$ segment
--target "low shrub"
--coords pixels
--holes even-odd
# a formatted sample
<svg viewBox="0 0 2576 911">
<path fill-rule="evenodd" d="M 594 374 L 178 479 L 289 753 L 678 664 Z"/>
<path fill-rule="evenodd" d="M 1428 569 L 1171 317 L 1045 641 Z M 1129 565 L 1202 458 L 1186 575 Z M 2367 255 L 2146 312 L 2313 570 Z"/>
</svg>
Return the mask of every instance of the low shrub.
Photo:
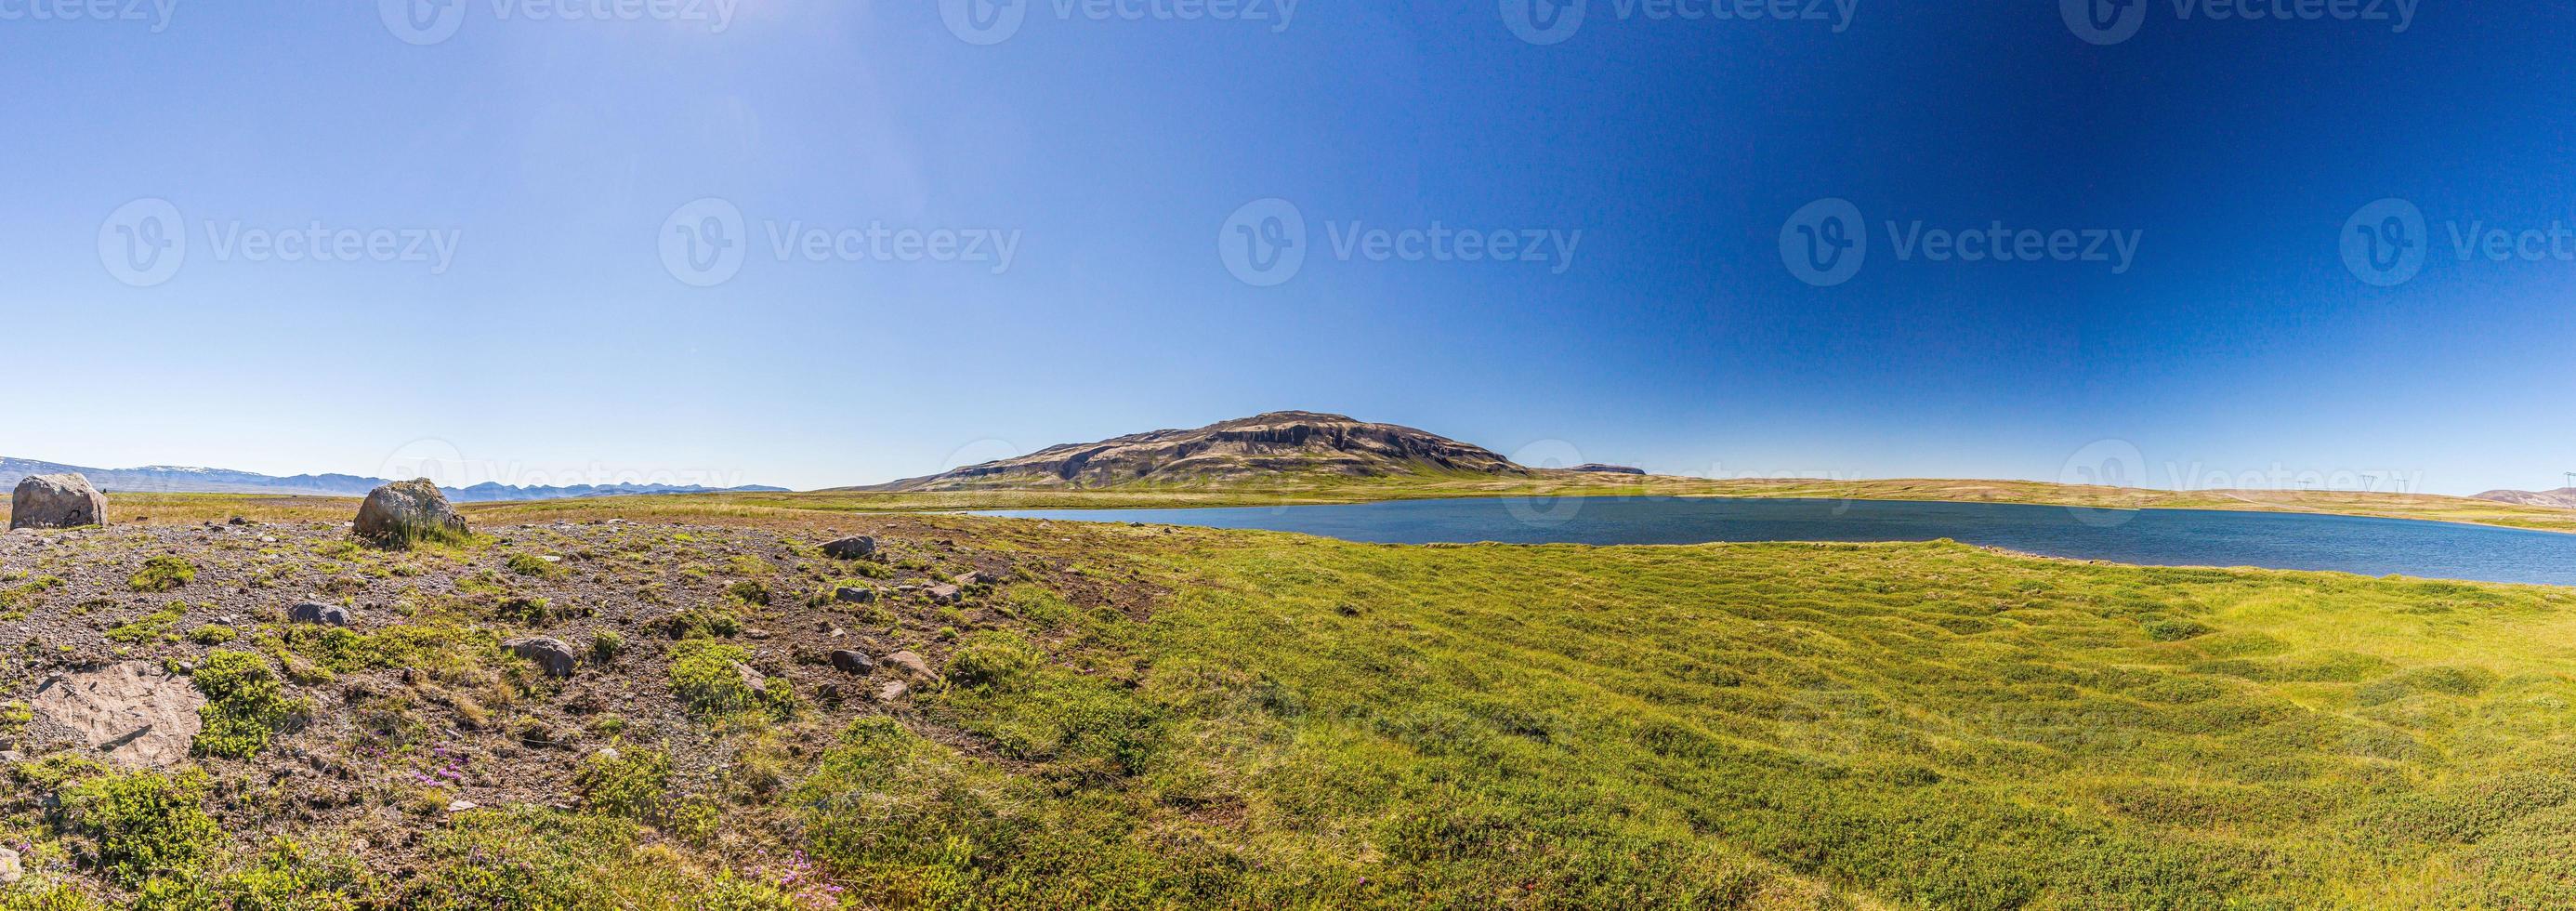
<svg viewBox="0 0 2576 911">
<path fill-rule="evenodd" d="M 575 787 L 582 797 L 584 809 L 593 812 L 651 822 L 659 817 L 669 783 L 670 759 L 662 751 L 620 746 L 594 755 L 585 761 L 575 776 Z"/>
<path fill-rule="evenodd" d="M 133 888 L 156 876 L 192 877 L 215 853 L 225 837 L 220 827 L 201 807 L 208 783 L 203 773 L 192 769 L 173 776 L 146 771 L 105 774 L 82 781 L 65 793 L 63 803 L 78 832 L 94 841 L 100 865 L 115 881 Z"/>
<path fill-rule="evenodd" d="M 1024 638 L 1010 632 L 999 630 L 975 634 L 950 657 L 946 673 L 949 680 L 962 686 L 991 688 L 1008 686 L 1012 682 L 1039 667 L 1041 657 Z"/>
<path fill-rule="evenodd" d="M 129 587 L 138 592 L 165 592 L 174 590 L 194 580 L 197 570 L 190 562 L 172 555 L 159 555 L 149 558 L 142 567 L 129 578 Z"/>
<path fill-rule="evenodd" d="M 690 713 L 706 721 L 761 710 L 783 712 L 786 706 L 780 704 L 777 693 L 754 687 L 741 672 L 752 659 L 751 653 L 742 647 L 708 640 L 685 640 L 672 646 L 670 675 L 673 691 Z"/>
<path fill-rule="evenodd" d="M 2152 640 L 2159 642 L 2175 642 L 2196 638 L 2214 632 L 2214 628 L 2196 621 L 2185 619 L 2158 619 L 2143 623 L 2143 629 Z"/>
<path fill-rule="evenodd" d="M 247 652 L 221 650 L 212 652 L 189 677 L 208 702 L 198 711 L 205 724 L 193 743 L 194 751 L 201 755 L 248 758 L 266 748 L 273 733 L 301 709 L 300 702 L 283 698 L 281 682 L 265 657 Z"/>
</svg>

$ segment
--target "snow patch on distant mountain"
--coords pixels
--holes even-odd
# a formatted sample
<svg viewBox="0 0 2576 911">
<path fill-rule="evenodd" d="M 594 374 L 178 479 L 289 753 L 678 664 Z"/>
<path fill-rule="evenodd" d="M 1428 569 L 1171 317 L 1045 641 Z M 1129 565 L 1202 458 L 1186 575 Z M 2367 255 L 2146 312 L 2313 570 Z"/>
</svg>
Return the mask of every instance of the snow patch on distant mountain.
<svg viewBox="0 0 2576 911">
<path fill-rule="evenodd" d="M 0 456 L 0 488 L 11 488 L 28 475 L 68 473 L 84 475 L 95 487 L 108 492 L 223 493 L 343 496 L 362 496 L 388 480 L 341 474 L 311 474 L 283 477 L 227 469 L 161 465 L 119 469 L 103 469 Z M 758 486 L 715 488 L 694 485 L 628 484 L 549 486 L 511 486 L 487 482 L 463 488 L 442 488 L 450 499 L 463 503 L 627 495 L 727 492 L 784 492 L 785 488 Z"/>
</svg>

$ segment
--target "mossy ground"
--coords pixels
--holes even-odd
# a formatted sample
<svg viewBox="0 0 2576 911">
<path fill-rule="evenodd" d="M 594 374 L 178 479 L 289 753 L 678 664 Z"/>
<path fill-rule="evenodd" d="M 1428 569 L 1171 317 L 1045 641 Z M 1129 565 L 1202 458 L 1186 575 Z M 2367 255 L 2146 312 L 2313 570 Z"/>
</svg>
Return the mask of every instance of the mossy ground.
<svg viewBox="0 0 2576 911">
<path fill-rule="evenodd" d="M 230 650 L 275 660 L 285 700 L 314 699 L 311 724 L 276 724 L 254 761 L 211 755 L 146 796 L 176 828 L 138 852 L 41 797 L 138 786 L 59 758 L 9 768 L 18 797 L 0 801 L 0 840 L 26 844 L 34 876 L 0 895 L 0 910 L 146 901 L 209 909 L 293 881 L 318 907 L 1959 907 L 1964 908 L 2567 907 L 2576 897 L 2576 657 L 2576 591 L 2290 573 L 2132 568 L 2024 558 L 1952 544 L 1388 547 L 1271 534 L 941 517 L 884 520 L 888 583 L 953 576 L 963 554 L 1002 582 L 970 589 L 965 602 L 833 603 L 829 588 L 866 574 L 814 556 L 812 519 L 759 516 L 739 528 L 497 526 L 486 543 L 437 554 L 352 552 L 307 536 L 271 548 L 298 569 L 278 577 L 215 545 L 191 550 L 201 576 L 170 594 L 122 594 L 57 627 L 81 649 L 202 662 L 211 649 L 185 636 L 107 637 L 185 598 L 180 632 L 238 596 L 278 600 L 343 577 L 361 606 L 409 588 L 437 594 L 350 631 L 285 626 L 251 608 Z M 826 626 L 923 652 L 942 673 L 898 703 L 869 703 L 818 659 L 838 638 Z M 93 534 L 51 564 L 10 569 L 67 580 L 22 596 L 40 618 L 119 589 L 142 555 L 109 552 Z M 539 631 L 586 647 L 601 632 L 619 638 L 565 684 L 498 653 L 499 637 Z M 18 701 L 64 642 L 0 661 L 0 701 Z M 159 894 L 141 856 L 181 857 L 213 892 Z M 559 573 L 516 574 L 511 556 L 559 552 Z M 171 796 L 190 797 L 223 831 L 211 843 Z M 734 665 L 756 666 L 779 691 L 749 691 Z"/>
</svg>

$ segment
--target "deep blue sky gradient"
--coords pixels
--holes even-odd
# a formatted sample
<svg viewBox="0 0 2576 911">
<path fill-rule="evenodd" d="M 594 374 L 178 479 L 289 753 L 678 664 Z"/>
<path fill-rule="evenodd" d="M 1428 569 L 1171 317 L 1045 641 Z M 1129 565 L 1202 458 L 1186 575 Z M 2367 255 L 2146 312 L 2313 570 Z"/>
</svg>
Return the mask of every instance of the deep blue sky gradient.
<svg viewBox="0 0 2576 911">
<path fill-rule="evenodd" d="M 1042 0 L 1008 41 L 980 47 L 950 34 L 935 3 L 744 2 L 722 34 L 701 23 L 505 21 L 474 0 L 453 39 L 418 47 L 393 37 L 373 3 L 176 2 L 168 25 L 0 17 L 0 171 L 0 310 L 13 389 L 0 454 L 113 466 L 147 463 L 369 473 L 422 446 L 513 465 L 682 470 L 797 488 L 879 481 L 1063 442 L 1293 407 L 1421 426 L 1525 457 L 1625 462 L 1668 473 L 2059 478 L 2106 439 L 2134 444 L 2150 486 L 2376 477 L 2435 492 L 2557 486 L 2576 465 L 2576 425 L 2560 416 L 2575 389 L 2576 261 L 2458 262 L 2441 236 L 2446 223 L 2576 229 L 2576 6 L 2424 1 L 2402 34 L 2385 22 L 2185 21 L 2157 0 L 2135 39 L 2104 47 L 2076 39 L 2053 2 L 1860 4 L 1846 32 L 1812 21 L 1621 21 L 1604 0 L 1562 45 L 1518 40 L 1493 2 L 1301 3 L 1283 32 L 1267 23 L 1063 20 Z M 831 227 L 987 227 L 1020 233 L 1008 271 L 955 262 L 778 262 L 758 235 L 770 220 Z M 255 263 L 209 250 L 205 223 L 454 230 L 462 246 L 444 275 L 417 263 Z M 2118 229 L 2142 238 L 2136 264 L 1900 261 L 1885 242 L 1887 219 L 1939 228 Z M 1571 265 L 1334 260 L 1326 225 L 1425 227 L 1582 231 Z M 2337 255 L 2343 222 L 2365 203 L 2394 195 L 2422 208 L 2436 247 L 2419 277 L 2390 289 L 2363 284 Z M 737 204 L 758 246 L 732 280 L 704 289 L 676 281 L 657 251 L 665 218 L 702 196 Z M 1219 228 L 1239 206 L 1273 196 L 1295 204 L 1314 236 L 1303 269 L 1275 288 L 1238 282 L 1218 253 Z M 101 222 L 136 198 L 166 198 L 188 217 L 189 262 L 165 284 L 130 288 L 101 263 Z M 1781 261 L 1783 219 L 1826 196 L 1850 199 L 1871 222 L 1869 263 L 1847 284 L 1811 287 Z"/>
</svg>

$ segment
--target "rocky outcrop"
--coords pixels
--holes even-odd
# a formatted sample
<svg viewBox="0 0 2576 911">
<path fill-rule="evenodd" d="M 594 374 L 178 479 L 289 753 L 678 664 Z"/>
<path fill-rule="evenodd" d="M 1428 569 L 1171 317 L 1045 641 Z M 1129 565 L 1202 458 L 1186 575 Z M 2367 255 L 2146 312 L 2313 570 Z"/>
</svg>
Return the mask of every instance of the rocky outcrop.
<svg viewBox="0 0 2576 911">
<path fill-rule="evenodd" d="M 33 716 L 28 738 L 37 745 L 81 750 L 114 766 L 127 769 L 164 769 L 185 760 L 202 724 L 198 711 L 207 701 L 191 682 L 152 662 L 132 661 L 46 681 L 30 701 Z"/>
<path fill-rule="evenodd" d="M 1362 477 L 1439 472 L 1524 476 L 1528 470 L 1489 450 L 1412 428 L 1360 421 L 1340 415 L 1288 410 L 1223 422 L 1191 430 L 1164 430 L 1090 443 L 1056 446 L 1026 456 L 975 465 L 942 474 L 860 489 L 904 491 L 964 490 L 1011 487 L 1100 487 L 1139 482 L 1165 483 L 1240 479 L 1273 474 L 1320 474 Z"/>
<path fill-rule="evenodd" d="M 12 495 L 10 528 L 66 528 L 105 524 L 107 512 L 106 498 L 84 476 L 76 474 L 27 476 L 17 484 Z"/>
<path fill-rule="evenodd" d="M 1613 474 L 1644 476 L 1646 472 L 1640 468 L 1599 463 L 1589 463 L 1564 469 L 1569 472 L 1584 473 Z"/>
<path fill-rule="evenodd" d="M 405 546 L 422 540 L 447 540 L 466 536 L 469 528 L 435 484 L 425 478 L 386 484 L 377 488 L 368 495 L 357 516 L 354 530 L 359 537 L 385 546 Z"/>
</svg>

